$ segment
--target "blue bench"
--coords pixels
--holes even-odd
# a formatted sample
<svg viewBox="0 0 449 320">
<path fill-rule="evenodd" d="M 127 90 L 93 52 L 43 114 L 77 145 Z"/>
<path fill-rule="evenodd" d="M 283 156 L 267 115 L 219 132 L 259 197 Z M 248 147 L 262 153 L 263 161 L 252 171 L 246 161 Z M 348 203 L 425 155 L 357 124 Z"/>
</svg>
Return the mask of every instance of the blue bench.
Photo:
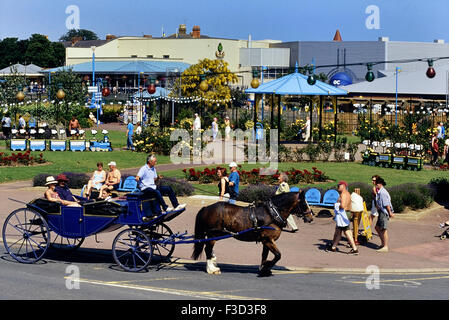
<svg viewBox="0 0 449 320">
<path fill-rule="evenodd" d="M 120 183 L 119 188 L 115 190 L 117 191 L 122 192 L 133 192 L 138 190 L 138 186 L 134 176 L 130 176 L 125 179 L 126 180 L 121 180 Z"/>
<path fill-rule="evenodd" d="M 305 197 L 305 198 L 309 205 L 319 206 L 326 207 L 333 207 L 334 205 L 337 201 L 339 197 L 339 192 L 333 189 L 327 190 L 324 195 L 322 201 L 321 198 L 321 194 L 319 190 L 315 188 L 311 188 L 306 192 Z"/>
</svg>

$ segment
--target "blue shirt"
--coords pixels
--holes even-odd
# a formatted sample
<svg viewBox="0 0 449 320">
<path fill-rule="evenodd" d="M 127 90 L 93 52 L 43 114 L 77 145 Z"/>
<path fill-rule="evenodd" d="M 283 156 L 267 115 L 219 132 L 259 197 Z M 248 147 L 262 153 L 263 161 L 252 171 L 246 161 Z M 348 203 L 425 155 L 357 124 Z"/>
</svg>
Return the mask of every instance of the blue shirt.
<svg viewBox="0 0 449 320">
<path fill-rule="evenodd" d="M 394 211 L 391 202 L 391 198 L 387 190 L 383 187 L 378 191 L 376 198 L 376 201 L 377 205 L 381 210 L 384 213 L 388 214 L 386 207 L 389 206 L 392 212 Z"/>
<path fill-rule="evenodd" d="M 133 134 L 134 127 L 132 123 L 129 123 L 127 127 L 128 131 L 128 136 L 132 136 Z"/>
<path fill-rule="evenodd" d="M 155 178 L 156 180 L 157 176 L 156 168 L 154 167 L 150 168 L 147 163 L 146 165 L 142 166 L 138 172 L 137 176 L 139 177 L 139 186 L 141 190 L 144 190 L 148 188 L 156 189 Z"/>
<path fill-rule="evenodd" d="M 57 185 L 54 190 L 58 193 L 59 197 L 63 200 L 72 201 L 76 201 L 68 187 L 66 185 L 63 189 L 61 186 Z"/>
<path fill-rule="evenodd" d="M 239 194 L 239 175 L 237 171 L 233 172 L 229 175 L 229 181 L 235 183 L 229 188 L 232 188 L 237 196 L 238 192 Z"/>
</svg>

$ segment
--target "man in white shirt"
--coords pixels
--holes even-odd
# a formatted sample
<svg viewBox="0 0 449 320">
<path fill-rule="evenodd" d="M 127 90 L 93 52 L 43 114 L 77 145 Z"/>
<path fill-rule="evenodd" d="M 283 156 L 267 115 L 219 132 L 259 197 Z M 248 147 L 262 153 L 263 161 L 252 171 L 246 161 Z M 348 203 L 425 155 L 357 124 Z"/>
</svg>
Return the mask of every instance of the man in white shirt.
<svg viewBox="0 0 449 320">
<path fill-rule="evenodd" d="M 308 116 L 307 115 L 305 126 L 303 127 L 304 133 L 304 141 L 307 142 L 309 140 L 310 136 L 310 125 L 311 125 L 310 121 L 310 117 Z"/>
<path fill-rule="evenodd" d="M 212 123 L 212 127 L 213 141 L 216 141 L 216 138 L 218 133 L 218 129 L 217 118 L 214 118 Z"/>
<path fill-rule="evenodd" d="M 201 130 L 201 121 L 199 116 L 196 112 L 195 114 L 195 117 L 193 125 L 193 130 Z"/>
<path fill-rule="evenodd" d="M 140 189 L 146 197 L 156 197 L 163 210 L 167 212 L 175 210 L 180 210 L 185 208 L 186 204 L 179 204 L 177 200 L 176 196 L 173 190 L 170 186 L 157 186 L 155 182 L 163 176 L 157 176 L 157 172 L 155 166 L 157 161 L 156 156 L 152 155 L 147 157 L 147 164 L 141 167 L 136 177 L 136 181 L 138 182 Z M 168 207 L 163 198 L 162 195 L 167 195 L 175 209 L 172 207 Z M 150 219 L 152 217 L 147 217 Z"/>
</svg>

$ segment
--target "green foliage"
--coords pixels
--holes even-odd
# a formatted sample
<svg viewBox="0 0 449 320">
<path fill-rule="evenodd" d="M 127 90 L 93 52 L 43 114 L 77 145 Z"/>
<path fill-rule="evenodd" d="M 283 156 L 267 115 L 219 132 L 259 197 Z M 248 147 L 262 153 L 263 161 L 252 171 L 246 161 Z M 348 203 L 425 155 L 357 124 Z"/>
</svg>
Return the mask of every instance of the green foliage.
<svg viewBox="0 0 449 320">
<path fill-rule="evenodd" d="M 83 40 L 97 40 L 99 39 L 95 32 L 85 29 L 71 29 L 66 33 L 59 38 L 60 41 L 70 41 L 75 37 L 80 37 L 82 41 Z"/>
<path fill-rule="evenodd" d="M 439 201 L 446 200 L 447 202 L 449 191 L 449 178 L 439 177 L 438 178 L 434 178 L 430 180 L 429 186 L 434 190 L 435 200 Z"/>
<path fill-rule="evenodd" d="M 65 61 L 65 49 L 62 44 L 50 41 L 46 36 L 38 34 L 33 34 L 29 39 L 23 40 L 18 40 L 18 38 L 6 38 L 0 41 L 0 69 L 18 63 L 29 65 L 31 63 L 44 68 L 51 68 L 63 65 Z"/>
<path fill-rule="evenodd" d="M 13 104 L 18 103 L 16 96 L 20 88 L 25 88 L 26 84 L 24 77 L 18 73 L 16 67 L 10 66 L 11 75 L 7 79 L 5 83 L 0 84 L 0 100 L 2 103 Z M 11 116 L 15 113 L 14 107 L 8 109 L 10 109 Z"/>
</svg>

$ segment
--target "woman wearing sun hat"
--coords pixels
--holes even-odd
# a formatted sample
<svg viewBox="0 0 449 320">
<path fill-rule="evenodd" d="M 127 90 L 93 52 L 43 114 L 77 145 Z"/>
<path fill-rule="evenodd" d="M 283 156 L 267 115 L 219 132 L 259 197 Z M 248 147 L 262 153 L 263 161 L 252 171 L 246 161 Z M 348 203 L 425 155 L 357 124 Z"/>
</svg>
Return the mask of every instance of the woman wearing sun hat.
<svg viewBox="0 0 449 320">
<path fill-rule="evenodd" d="M 64 205 L 71 206 L 80 206 L 77 202 L 64 200 L 60 198 L 59 194 L 55 191 L 55 188 L 58 183 L 58 182 L 53 176 L 49 176 L 46 178 L 46 182 L 45 185 L 49 187 L 48 188 L 44 195 L 47 200 L 54 202 L 58 202 Z"/>
</svg>

